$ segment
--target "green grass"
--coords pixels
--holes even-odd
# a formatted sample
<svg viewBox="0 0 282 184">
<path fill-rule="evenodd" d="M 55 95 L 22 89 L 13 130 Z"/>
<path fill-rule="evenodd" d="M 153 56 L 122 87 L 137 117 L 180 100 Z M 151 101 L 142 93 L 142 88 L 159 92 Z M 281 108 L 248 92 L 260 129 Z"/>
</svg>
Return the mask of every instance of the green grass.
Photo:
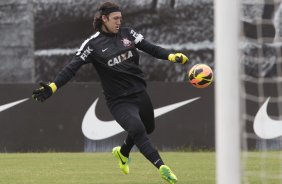
<svg viewBox="0 0 282 184">
<path fill-rule="evenodd" d="M 282 152 L 280 151 L 259 151 L 261 152 L 256 151 L 258 152 L 246 152 L 242 155 L 242 159 L 244 160 L 245 165 L 244 167 L 246 168 L 243 176 L 244 180 L 251 184 L 260 184 L 264 183 L 271 184 L 281 184 L 281 180 L 282 178 L 281 174 L 282 170 Z"/>
<path fill-rule="evenodd" d="M 130 167 L 130 175 L 123 175 L 118 168 L 117 162 L 110 153 L 18 153 L 8 154 L 4 153 L 0 154 L 0 184 L 158 184 L 165 183 L 161 178 L 157 169 L 138 152 L 131 153 L 132 160 Z M 215 184 L 215 152 L 161 152 L 161 155 L 166 164 L 170 166 L 179 179 L 178 184 Z M 250 152 L 242 154 L 242 157 L 245 162 L 244 168 L 248 171 L 242 175 L 242 183 L 257 184 L 267 183 L 268 184 L 281 184 L 282 160 L 282 152 L 273 152 Z"/>
<path fill-rule="evenodd" d="M 132 160 L 130 167 L 130 171 L 129 175 L 123 175 L 119 170 L 116 160 L 112 157 L 111 153 L 30 153 L 0 154 L 0 163 L 1 167 L 0 172 L 0 184 L 156 184 L 165 183 L 161 178 L 157 169 L 139 153 L 135 152 L 131 154 Z M 163 152 L 161 155 L 166 164 L 172 169 L 177 176 L 179 180 L 178 184 L 211 184 L 215 183 L 215 156 L 214 152 Z"/>
</svg>

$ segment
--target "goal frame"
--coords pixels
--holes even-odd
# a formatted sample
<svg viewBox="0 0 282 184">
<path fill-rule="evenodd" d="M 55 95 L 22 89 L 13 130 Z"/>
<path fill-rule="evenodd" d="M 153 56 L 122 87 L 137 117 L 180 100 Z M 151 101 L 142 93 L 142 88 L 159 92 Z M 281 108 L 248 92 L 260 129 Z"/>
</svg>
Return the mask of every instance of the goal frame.
<svg viewBox="0 0 282 184">
<path fill-rule="evenodd" d="M 240 69 L 239 48 L 240 24 L 239 17 L 241 0 L 214 0 L 215 14 L 214 18 L 215 50 L 215 115 L 216 161 L 216 184 L 240 184 L 241 179 L 240 158 L 240 98 L 239 94 L 240 90 L 239 69 Z"/>
</svg>

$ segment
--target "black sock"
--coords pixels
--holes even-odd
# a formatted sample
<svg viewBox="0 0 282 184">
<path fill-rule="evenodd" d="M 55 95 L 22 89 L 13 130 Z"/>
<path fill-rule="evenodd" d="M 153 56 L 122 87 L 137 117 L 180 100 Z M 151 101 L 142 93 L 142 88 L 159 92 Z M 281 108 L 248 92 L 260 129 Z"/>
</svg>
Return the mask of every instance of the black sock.
<svg viewBox="0 0 282 184">
<path fill-rule="evenodd" d="M 131 150 L 134 145 L 134 142 L 132 138 L 128 135 L 125 141 L 124 142 L 124 143 L 121 147 L 120 153 L 121 152 L 123 156 L 128 157 L 129 157 L 129 154 Z"/>
<path fill-rule="evenodd" d="M 159 169 L 161 165 L 164 165 L 164 163 L 159 154 L 157 150 L 153 147 L 149 141 L 146 142 L 139 148 L 141 153 L 156 167 Z"/>
<path fill-rule="evenodd" d="M 157 151 L 154 152 L 149 155 L 151 161 L 152 160 L 154 161 L 152 162 L 155 166 L 156 167 L 159 169 L 161 165 L 164 165 L 164 163 L 159 154 Z"/>
</svg>

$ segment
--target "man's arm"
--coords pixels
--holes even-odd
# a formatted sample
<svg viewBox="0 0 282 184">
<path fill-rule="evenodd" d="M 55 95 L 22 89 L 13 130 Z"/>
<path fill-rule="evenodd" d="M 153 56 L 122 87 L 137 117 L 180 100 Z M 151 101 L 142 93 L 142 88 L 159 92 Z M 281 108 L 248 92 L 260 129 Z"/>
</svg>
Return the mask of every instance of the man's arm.
<svg viewBox="0 0 282 184">
<path fill-rule="evenodd" d="M 75 76 L 75 74 L 84 63 L 79 59 L 75 56 L 71 61 L 71 62 L 64 67 L 58 74 L 55 79 L 54 82 L 49 83 L 41 82 L 39 83 L 41 87 L 37 89 L 34 90 L 32 94 L 32 98 L 33 98 L 37 101 L 43 102 L 50 97 L 56 92 L 58 88 L 62 87 L 64 85 Z"/>
<path fill-rule="evenodd" d="M 80 68 L 83 65 L 91 62 L 90 55 L 93 50 L 85 41 L 76 53 L 76 54 L 73 58 L 58 74 L 53 82 L 49 83 L 40 82 L 40 88 L 34 90 L 32 94 L 33 98 L 38 101 L 43 102 L 48 98 L 54 93 L 56 92 L 56 90 L 64 85 L 74 77 L 76 73 Z M 90 40 L 85 40 L 88 41 Z"/>
<path fill-rule="evenodd" d="M 84 63 L 78 58 L 80 57 L 74 56 L 70 63 L 67 64 L 58 74 L 55 78 L 54 82 L 58 88 L 62 87 L 64 85 L 74 77 L 76 73 Z"/>
<path fill-rule="evenodd" d="M 174 53 L 167 50 L 159 46 L 153 44 L 143 39 L 141 41 L 136 44 L 136 47 L 141 50 L 159 59 L 161 59 L 168 60 L 174 63 L 179 63 L 184 64 L 188 61 L 188 57 L 181 53 Z"/>
<path fill-rule="evenodd" d="M 159 59 L 167 60 L 169 55 L 169 54 L 173 53 L 159 46 L 153 44 L 144 39 L 143 40 L 137 43 L 136 46 L 139 49 Z"/>
<path fill-rule="evenodd" d="M 138 33 L 134 30 L 130 28 L 126 28 L 126 29 L 128 32 L 128 33 L 134 41 L 136 47 L 141 50 L 159 59 L 168 60 L 174 63 L 179 63 L 184 64 L 188 61 L 188 57 L 181 53 L 174 53 L 159 46 L 153 44 L 145 40 L 142 34 Z"/>
</svg>

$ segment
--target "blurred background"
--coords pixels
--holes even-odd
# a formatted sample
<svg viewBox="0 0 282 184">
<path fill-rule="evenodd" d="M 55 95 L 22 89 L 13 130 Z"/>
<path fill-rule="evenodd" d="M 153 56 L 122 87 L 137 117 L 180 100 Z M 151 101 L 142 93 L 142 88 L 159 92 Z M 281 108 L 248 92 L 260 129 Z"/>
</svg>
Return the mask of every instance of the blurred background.
<svg viewBox="0 0 282 184">
<path fill-rule="evenodd" d="M 1 64 L 0 69 L 0 82 L 5 83 L 17 82 L 18 83 L 23 83 L 43 81 L 52 81 L 58 72 L 73 56 L 84 40 L 93 34 L 93 29 L 92 24 L 98 5 L 105 1 L 97 0 L 83 0 L 79 1 L 73 0 L 12 0 L 6 1 L 2 0 L 0 3 L 0 60 Z M 160 61 L 142 53 L 141 62 L 141 67 L 145 73 L 147 81 L 163 81 L 180 82 L 185 80 L 186 70 L 195 63 L 208 63 L 212 68 L 214 59 L 213 48 L 213 5 L 212 0 L 144 0 L 140 1 L 120 0 L 113 0 L 120 4 L 123 10 L 123 26 L 131 27 L 142 34 L 149 41 L 169 49 L 182 52 L 188 55 L 191 61 L 185 68 L 178 65 L 172 65 L 168 62 Z M 79 82 L 86 82 L 99 81 L 95 70 L 93 70 L 92 65 L 87 65 L 82 68 L 73 80 Z"/>
<path fill-rule="evenodd" d="M 93 123 L 94 116 L 102 121 L 109 121 L 113 120 L 105 104 L 98 76 L 92 65 L 84 65 L 70 82 L 44 103 L 39 103 L 31 99 L 31 91 L 38 87 L 38 81 L 53 81 L 58 72 L 69 62 L 84 40 L 93 35 L 93 18 L 102 0 L 0 0 L 0 142 L 0 152 L 109 152 L 113 147 L 122 143 L 126 135 L 124 132 L 100 140 L 88 138 L 82 131 L 82 125 L 89 111 L 88 123 Z M 214 53 L 216 46 L 214 42 L 214 0 L 111 0 L 122 5 L 123 26 L 132 27 L 149 41 L 170 50 L 182 52 L 190 58 L 189 62 L 184 66 L 156 59 L 141 51 L 140 65 L 148 82 L 148 91 L 155 109 L 186 102 L 192 99 L 198 99 L 169 112 L 161 117 L 156 118 L 156 129 L 150 137 L 155 147 L 161 151 L 183 151 L 187 153 L 191 151 L 212 151 L 211 155 L 205 159 L 201 156 L 196 159 L 192 157 L 185 161 L 182 156 L 174 156 L 173 159 L 179 158 L 178 165 L 189 164 L 178 168 L 182 173 L 179 178 L 185 183 L 192 183 L 195 176 L 194 183 L 214 183 L 206 178 L 214 178 L 214 172 L 209 175 L 202 171 L 213 172 L 215 143 L 215 108 L 214 88 L 216 80 L 207 88 L 198 90 L 187 83 L 187 71 L 195 64 L 201 63 L 208 64 L 216 74 Z M 282 0 L 242 0 L 240 8 L 241 34 L 239 38 L 240 44 L 240 110 L 242 161 L 242 173 L 245 183 L 267 183 L 268 178 L 276 178 L 281 184 L 282 146 L 282 137 L 264 139 L 254 132 L 254 119 L 265 100 L 270 97 L 267 113 L 270 118 L 280 122 L 282 116 Z M 10 178 L 17 178 L 13 168 L 5 167 L 1 172 L 7 172 Z M 43 176 L 55 167 L 42 174 L 30 174 L 31 178 L 38 176 L 44 180 L 36 183 L 46 183 Z M 227 83 L 232 83 L 229 76 L 216 75 L 225 78 Z M 24 164 L 18 171 L 29 171 L 25 168 L 30 164 Z M 93 178 L 108 178 L 99 170 L 102 175 L 98 177 L 90 173 Z M 90 109 L 97 99 L 97 110 Z M 266 150 L 280 150 L 280 152 L 271 152 L 268 156 Z M 14 165 L 18 166 L 20 162 L 27 159 L 20 158 Z M 81 183 L 81 179 L 87 177 L 79 175 L 77 183 Z M 269 159 L 275 159 L 272 165 L 267 165 Z M 12 159 L 8 159 L 6 166 L 10 166 Z M 200 174 L 194 175 L 193 170 L 199 170 Z M 212 167 L 207 166 L 208 161 L 212 161 Z M 232 101 L 226 108 L 233 108 Z M 40 171 L 35 163 L 34 171 Z M 28 175 L 24 172 L 22 175 L 25 180 Z M 252 165 L 248 173 L 248 164 Z M 93 129 L 94 134 L 100 129 Z M 96 163 L 88 163 L 94 167 Z M 72 169 L 77 175 L 77 169 Z M 62 180 L 61 174 L 57 180 Z M 23 183 L 20 177 L 18 183 Z M 252 154 L 245 154 L 248 150 Z M 191 164 L 194 159 L 196 164 Z M 92 168 L 86 171 L 96 170 Z M 146 169 L 147 174 L 151 172 Z M 197 181 L 200 179 L 208 181 Z M 151 180 L 151 176 L 146 177 Z"/>
<path fill-rule="evenodd" d="M 85 137 L 81 130 L 81 123 L 86 112 L 96 98 L 100 98 L 98 105 L 97 116 L 104 121 L 113 119 L 103 102 L 104 101 L 96 71 L 92 65 L 84 65 L 68 85 L 60 90 L 51 98 L 43 104 L 30 100 L 32 90 L 38 87 L 38 81 L 53 81 L 58 72 L 69 62 L 85 39 L 93 34 L 93 19 L 100 4 L 106 1 L 96 0 L 11 0 L 7 1 L 1 0 L 0 5 L 0 86 L 1 90 L 0 103 L 2 105 L 21 100 L 21 104 L 1 113 L 0 120 L 1 124 L 0 133 L 0 151 L 11 152 L 37 150 L 44 151 L 48 150 L 65 151 L 109 151 L 114 146 L 123 141 L 125 133 L 103 140 L 91 140 Z M 156 59 L 141 51 L 140 67 L 144 71 L 148 85 L 148 91 L 151 96 L 155 109 L 161 107 L 198 97 L 202 98 L 191 105 L 188 105 L 157 119 L 156 124 L 157 128 L 151 139 L 160 150 L 191 149 L 214 149 L 214 130 L 213 85 L 206 89 L 198 90 L 187 83 L 187 70 L 197 63 L 205 63 L 214 68 L 213 21 L 213 0 L 144 0 L 140 1 L 126 0 L 113 0 L 121 5 L 123 16 L 123 26 L 132 27 L 149 41 L 168 49 L 185 53 L 191 59 L 187 65 L 172 64 L 171 62 Z M 171 134 L 170 129 L 174 129 L 174 140 L 164 135 Z M 183 118 L 186 114 L 189 118 Z"/>
<path fill-rule="evenodd" d="M 167 124 L 165 129 L 155 134 L 159 136 L 162 132 L 168 131 L 169 121 L 175 121 L 179 124 L 178 129 L 185 133 L 179 134 L 187 138 L 179 147 L 214 148 L 214 84 L 207 89 L 198 90 L 187 84 L 187 70 L 197 63 L 206 63 L 216 72 L 214 65 L 214 9 L 213 0 L 144 0 L 140 1 L 126 0 L 113 0 L 121 5 L 123 16 L 123 26 L 132 27 L 149 41 L 168 49 L 185 53 L 190 59 L 187 65 L 183 66 L 154 58 L 145 53 L 141 52 L 140 65 L 145 74 L 154 105 L 160 107 L 200 96 L 202 100 L 192 108 L 187 108 L 184 113 L 188 118 L 180 118 L 184 115 L 172 114 L 172 120 L 166 119 Z M 39 81 L 53 81 L 56 75 L 71 59 L 84 40 L 93 34 L 93 18 L 100 4 L 105 1 L 97 0 L 12 0 L 6 1 L 0 0 L 0 78 L 1 90 L 0 103 L 4 104 L 29 97 Z M 252 1 L 244 0 L 242 4 L 241 18 L 241 57 L 240 55 L 243 100 L 245 100 L 246 110 L 243 114 L 245 123 L 244 127 L 246 134 L 253 133 L 253 121 L 256 113 L 266 97 L 270 96 L 274 97 L 273 104 L 276 104 L 270 112 L 270 116 L 278 116 L 282 113 L 278 102 L 280 91 L 281 61 L 282 11 L 281 0 L 262 0 L 258 3 Z M 61 131 L 60 123 L 67 121 L 72 121 L 79 139 L 80 150 L 81 146 L 99 144 L 91 142 L 82 135 L 80 128 L 84 113 L 100 93 L 99 78 L 92 65 L 84 65 L 78 72 L 71 82 L 79 82 L 62 89 L 42 106 L 29 100 L 26 109 L 20 106 L 18 110 L 22 117 L 14 116 L 15 112 L 13 110 L 1 113 L 0 121 L 6 123 L 11 132 L 18 131 L 17 126 L 10 126 L 11 117 L 19 117 L 12 121 L 20 125 L 22 119 L 29 127 L 35 128 L 29 124 L 41 125 L 33 130 L 21 129 L 28 135 L 30 131 L 39 132 L 47 141 L 50 135 L 54 135 L 54 130 L 43 136 L 43 132 L 48 129 L 43 127 L 51 120 L 57 133 Z M 79 109 L 63 118 L 48 119 L 49 110 L 53 108 L 55 112 L 65 110 L 65 106 L 74 107 Z M 247 147 L 260 148 L 262 143 L 255 138 L 250 140 Z M 274 140 L 275 149 L 281 147 L 281 141 Z M 32 120 L 28 118 L 30 111 L 38 116 Z M 83 95 L 79 96 L 77 91 L 65 92 L 79 88 Z M 107 111 L 105 116 L 108 120 L 112 118 Z M 13 139 L 16 143 L 15 137 L 4 138 L 8 140 Z M 62 98 L 61 96 L 69 96 L 69 98 Z M 111 142 L 110 147 L 117 142 Z M 91 145 L 87 150 L 93 150 Z M 61 139 L 68 135 L 61 135 Z M 8 145 L 4 140 L 3 145 Z M 177 84 L 181 84 L 173 89 Z M 78 101 L 73 101 L 74 97 Z M 202 116 L 203 112 L 207 116 Z M 185 124 L 187 120 L 190 124 Z M 273 147 L 272 142 L 269 147 Z M 9 86 L 11 84 L 18 86 Z"/>
</svg>

